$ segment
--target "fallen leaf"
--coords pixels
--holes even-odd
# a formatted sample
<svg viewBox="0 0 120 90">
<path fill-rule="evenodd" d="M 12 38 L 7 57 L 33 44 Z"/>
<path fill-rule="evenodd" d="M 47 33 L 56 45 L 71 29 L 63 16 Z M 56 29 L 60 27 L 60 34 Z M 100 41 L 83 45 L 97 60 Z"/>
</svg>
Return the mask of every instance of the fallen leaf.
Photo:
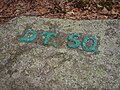
<svg viewBox="0 0 120 90">
<path fill-rule="evenodd" d="M 104 7 L 102 11 L 103 12 L 99 12 L 102 14 L 106 14 L 105 15 L 109 13 L 109 11 Z"/>
</svg>

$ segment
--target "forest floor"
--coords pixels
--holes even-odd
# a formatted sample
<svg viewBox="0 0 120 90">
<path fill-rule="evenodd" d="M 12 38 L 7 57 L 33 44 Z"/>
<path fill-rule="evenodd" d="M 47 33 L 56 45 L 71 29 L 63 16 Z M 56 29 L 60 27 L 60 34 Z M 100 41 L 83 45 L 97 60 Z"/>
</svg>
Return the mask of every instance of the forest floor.
<svg viewBox="0 0 120 90">
<path fill-rule="evenodd" d="M 100 19 L 120 19 L 120 0 L 0 0 L 0 23 L 4 23 L 15 17 L 22 16 L 35 16 L 43 18 L 55 18 L 66 19 L 79 20 L 83 20 Z"/>
</svg>

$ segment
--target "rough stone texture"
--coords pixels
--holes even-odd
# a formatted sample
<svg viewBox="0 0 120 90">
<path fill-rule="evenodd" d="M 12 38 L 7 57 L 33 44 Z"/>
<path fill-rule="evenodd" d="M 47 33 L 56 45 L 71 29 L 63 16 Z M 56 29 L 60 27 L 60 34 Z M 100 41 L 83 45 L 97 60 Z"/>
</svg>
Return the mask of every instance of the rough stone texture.
<svg viewBox="0 0 120 90">
<path fill-rule="evenodd" d="M 35 17 L 27 17 L 23 16 L 14 19 L 7 23 L 3 25 L 0 25 L 0 90 L 120 90 L 120 20 L 87 20 L 77 21 L 57 19 L 46 19 Z M 49 46 L 40 45 L 36 43 L 27 43 L 29 44 L 17 42 L 19 41 L 18 40 L 19 36 L 23 34 L 24 30 L 28 28 L 31 28 L 38 32 L 41 28 L 42 29 L 46 31 L 51 31 L 67 33 L 80 33 L 94 36 L 97 38 L 98 42 L 98 48 L 99 52 L 96 53 L 92 52 L 86 52 L 80 49 L 71 49 L 69 48 L 65 45 L 58 48 L 56 48 L 52 46 L 47 47 Z M 66 38 L 65 43 L 67 40 Z"/>
</svg>

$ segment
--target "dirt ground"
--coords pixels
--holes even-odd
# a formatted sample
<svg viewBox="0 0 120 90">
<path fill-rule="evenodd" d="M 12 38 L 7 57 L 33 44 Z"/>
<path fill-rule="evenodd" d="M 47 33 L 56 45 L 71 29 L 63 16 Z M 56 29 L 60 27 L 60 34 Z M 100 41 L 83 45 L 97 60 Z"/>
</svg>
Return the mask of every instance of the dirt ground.
<svg viewBox="0 0 120 90">
<path fill-rule="evenodd" d="M 120 19 L 120 0 L 0 0 L 0 22 L 1 24 L 6 22 L 15 17 L 26 15 L 24 16 L 35 16 L 43 18 L 59 18 L 66 19 L 81 20 L 85 19 L 89 20 L 94 19 Z"/>
</svg>

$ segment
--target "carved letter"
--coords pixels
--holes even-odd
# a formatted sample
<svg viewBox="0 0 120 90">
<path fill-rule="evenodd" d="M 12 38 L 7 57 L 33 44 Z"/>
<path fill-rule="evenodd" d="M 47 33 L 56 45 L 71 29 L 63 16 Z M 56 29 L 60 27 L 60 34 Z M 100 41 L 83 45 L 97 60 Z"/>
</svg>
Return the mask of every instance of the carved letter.
<svg viewBox="0 0 120 90">
<path fill-rule="evenodd" d="M 93 37 L 85 37 L 82 42 L 82 46 L 83 50 L 87 51 L 88 52 L 96 51 L 97 45 L 97 40 Z M 89 40 L 92 40 L 93 44 L 91 47 L 87 47 L 86 44 Z"/>
<path fill-rule="evenodd" d="M 68 40 L 74 42 L 75 44 L 74 45 L 68 44 L 67 44 L 69 48 L 78 48 L 80 44 L 80 41 L 73 38 L 76 37 L 80 38 L 80 35 L 78 34 L 71 34 L 68 36 Z"/>
<path fill-rule="evenodd" d="M 58 35 L 56 33 L 52 32 L 44 32 L 43 31 L 42 36 L 45 36 L 45 39 L 43 43 L 44 45 L 48 45 L 48 43 L 51 37 L 52 36 L 56 37 Z M 56 46 L 58 44 L 54 43 L 53 42 L 53 46 Z"/>
<path fill-rule="evenodd" d="M 33 31 L 32 29 L 28 29 L 25 33 L 23 37 L 18 40 L 21 42 L 29 43 L 33 41 L 34 41 L 37 35 L 37 32 Z M 29 36 L 30 35 L 32 36 Z"/>
</svg>

